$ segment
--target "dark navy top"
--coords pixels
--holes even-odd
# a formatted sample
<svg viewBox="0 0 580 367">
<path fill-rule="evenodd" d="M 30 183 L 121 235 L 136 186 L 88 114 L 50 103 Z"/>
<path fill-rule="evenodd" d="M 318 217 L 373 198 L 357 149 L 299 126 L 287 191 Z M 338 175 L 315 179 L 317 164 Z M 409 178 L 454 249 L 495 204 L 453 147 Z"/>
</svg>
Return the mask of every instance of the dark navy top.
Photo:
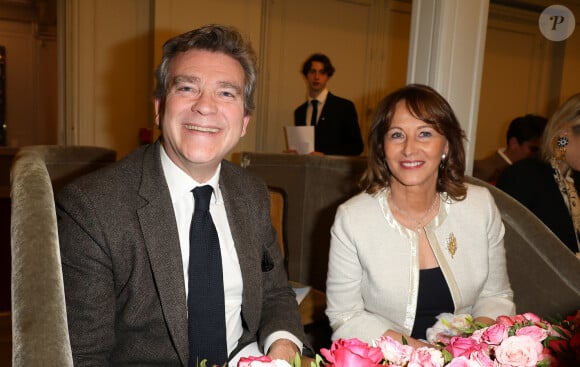
<svg viewBox="0 0 580 367">
<path fill-rule="evenodd" d="M 428 269 L 421 269 L 419 283 L 418 297 L 415 321 L 411 335 L 413 338 L 426 340 L 426 330 L 434 325 L 437 320 L 436 317 L 441 313 L 454 313 L 454 305 L 450 291 L 440 267 Z"/>
</svg>

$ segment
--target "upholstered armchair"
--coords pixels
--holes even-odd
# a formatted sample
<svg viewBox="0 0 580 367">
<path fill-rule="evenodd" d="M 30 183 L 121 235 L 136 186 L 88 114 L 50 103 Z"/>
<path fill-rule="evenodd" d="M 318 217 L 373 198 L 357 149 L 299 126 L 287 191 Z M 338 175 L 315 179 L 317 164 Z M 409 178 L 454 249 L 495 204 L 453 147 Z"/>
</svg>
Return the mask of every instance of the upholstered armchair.
<svg viewBox="0 0 580 367">
<path fill-rule="evenodd" d="M 30 146 L 20 149 L 14 160 L 11 171 L 11 240 L 12 270 L 11 268 L 12 358 L 14 367 L 27 366 L 73 366 L 67 323 L 54 198 L 54 193 L 67 182 L 73 178 L 116 160 L 116 152 L 107 148 L 74 146 Z"/>
</svg>

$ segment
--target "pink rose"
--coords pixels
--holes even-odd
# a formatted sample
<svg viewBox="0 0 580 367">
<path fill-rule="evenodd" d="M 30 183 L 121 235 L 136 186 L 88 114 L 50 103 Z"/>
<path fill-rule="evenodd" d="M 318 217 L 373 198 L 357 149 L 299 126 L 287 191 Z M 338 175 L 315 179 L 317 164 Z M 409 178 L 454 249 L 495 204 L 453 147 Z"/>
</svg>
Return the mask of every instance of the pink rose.
<svg viewBox="0 0 580 367">
<path fill-rule="evenodd" d="M 472 361 L 464 356 L 460 356 L 462 357 L 455 358 L 450 361 L 446 366 L 447 367 L 479 367 L 479 366 L 476 362 Z"/>
<path fill-rule="evenodd" d="M 527 319 L 523 314 L 519 314 L 517 315 L 513 315 L 511 318 L 513 322 L 519 324 L 523 324 Z"/>
<path fill-rule="evenodd" d="M 527 335 L 529 336 L 537 342 L 542 342 L 548 335 L 548 331 L 544 329 L 534 325 L 532 326 L 526 326 L 521 328 L 517 330 L 516 331 L 515 335 L 521 336 L 522 335 Z"/>
<path fill-rule="evenodd" d="M 534 323 L 538 323 L 542 322 L 542 319 L 537 315 L 533 313 L 529 312 L 525 313 L 522 314 L 522 315 L 525 319 L 530 321 Z"/>
<path fill-rule="evenodd" d="M 268 363 L 272 361 L 268 356 L 265 355 L 257 357 L 253 356 L 247 357 L 241 357 L 239 361 L 238 362 L 238 367 L 248 367 L 252 366 L 252 362 L 259 362 Z"/>
<path fill-rule="evenodd" d="M 442 352 L 434 348 L 422 347 L 417 349 L 412 353 L 407 367 L 442 367 L 444 364 L 444 360 Z"/>
<path fill-rule="evenodd" d="M 413 347 L 408 345 L 404 345 L 399 342 L 388 336 L 382 336 L 374 341 L 374 345 L 380 348 L 382 352 L 383 356 L 385 360 L 393 365 L 400 366 L 404 365 L 408 362 L 413 351 Z"/>
<path fill-rule="evenodd" d="M 254 356 L 246 357 L 241 357 L 238 363 L 237 367 L 290 367 L 290 365 L 287 361 L 283 360 L 273 360 L 267 356 L 263 356 L 255 357 Z"/>
<path fill-rule="evenodd" d="M 485 343 L 492 345 L 499 345 L 504 339 L 508 337 L 508 327 L 502 324 L 495 324 L 483 329 L 480 340 Z"/>
<path fill-rule="evenodd" d="M 519 336 L 513 336 L 509 337 L 499 346 L 495 350 L 496 361 L 501 365 L 511 366 L 534 367 L 542 357 L 542 344 L 536 341 L 531 337 L 527 335 L 523 335 Z"/>
<path fill-rule="evenodd" d="M 496 323 L 499 324 L 504 325 L 509 328 L 509 327 L 513 326 L 514 322 L 514 320 L 508 316 L 499 316 L 498 318 L 497 316 Z"/>
<path fill-rule="evenodd" d="M 474 362 L 478 367 L 493 367 L 494 363 L 493 362 L 489 356 L 487 351 L 477 351 L 473 353 L 472 353 L 470 357 L 470 360 Z"/>
<path fill-rule="evenodd" d="M 469 357 L 472 353 L 477 351 L 481 351 L 483 346 L 477 342 L 477 340 L 470 338 L 456 337 L 452 337 L 450 342 L 445 348 L 445 350 L 449 351 L 454 358 L 461 356 Z"/>
<path fill-rule="evenodd" d="M 332 366 L 339 367 L 371 367 L 378 366 L 383 359 L 383 355 L 381 349 L 377 347 L 372 347 L 358 339 L 354 338 L 352 339 L 338 339 L 332 343 L 330 350 L 324 348 L 320 350 L 321 353 Z"/>
</svg>

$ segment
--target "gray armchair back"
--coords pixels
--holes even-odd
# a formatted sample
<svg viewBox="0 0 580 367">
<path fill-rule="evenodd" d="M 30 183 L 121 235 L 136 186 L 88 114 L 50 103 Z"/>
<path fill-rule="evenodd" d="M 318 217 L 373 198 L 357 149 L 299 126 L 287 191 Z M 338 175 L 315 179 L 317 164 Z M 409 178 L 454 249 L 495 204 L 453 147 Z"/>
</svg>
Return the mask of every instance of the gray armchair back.
<svg viewBox="0 0 580 367">
<path fill-rule="evenodd" d="M 492 194 L 501 213 L 506 231 L 504 239 L 510 281 L 514 292 L 514 299 L 518 313 L 527 312 L 533 312 L 548 318 L 566 316 L 580 308 L 580 261 L 559 239 L 553 232 L 530 211 L 516 200 L 498 188 L 476 178 L 467 177 L 468 182 L 487 187 Z"/>
<path fill-rule="evenodd" d="M 288 247 L 291 254 L 289 266 L 290 277 L 319 289 L 325 289 L 330 233 L 337 206 L 359 191 L 356 185 L 366 166 L 366 159 L 361 157 L 318 156 L 242 152 L 238 158 L 241 165 L 266 181 L 268 185 L 282 188 L 287 194 L 287 210 Z M 506 230 L 505 241 L 509 275 L 514 294 L 517 312 L 534 312 L 545 317 L 555 317 L 568 314 L 580 308 L 580 262 L 543 223 L 536 218 L 530 211 L 510 196 L 495 187 L 474 178 L 467 177 L 468 182 L 486 186 L 492 194 L 501 213 Z"/>
<path fill-rule="evenodd" d="M 11 296 L 12 334 L 12 367 L 55 366 L 73 366 L 67 323 L 54 197 L 54 193 L 64 184 L 73 178 L 116 160 L 116 151 L 97 147 L 31 146 L 20 149 L 15 158 L 11 170 Z"/>
</svg>

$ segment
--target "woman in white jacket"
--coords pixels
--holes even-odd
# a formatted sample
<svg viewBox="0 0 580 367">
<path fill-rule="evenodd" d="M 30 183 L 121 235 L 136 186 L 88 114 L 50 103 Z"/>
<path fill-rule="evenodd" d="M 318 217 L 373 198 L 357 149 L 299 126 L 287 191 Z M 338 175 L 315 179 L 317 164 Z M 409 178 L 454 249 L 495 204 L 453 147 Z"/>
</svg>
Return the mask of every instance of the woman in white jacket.
<svg viewBox="0 0 580 367">
<path fill-rule="evenodd" d="M 333 331 L 333 339 L 355 337 L 370 343 L 374 339 L 386 334 L 401 342 L 403 335 L 411 346 L 425 346 L 426 329 L 432 326 L 440 313 L 470 313 L 476 320 L 490 325 L 498 315 L 513 315 L 515 307 L 507 273 L 503 240 L 504 230 L 500 214 L 488 189 L 464 183 L 465 155 L 463 144 L 465 135 L 450 106 L 445 99 L 429 86 L 409 85 L 390 94 L 381 101 L 374 116 L 368 143 L 368 166 L 360 182 L 363 191 L 339 207 L 332 227 L 327 284 L 327 312 Z"/>
</svg>

